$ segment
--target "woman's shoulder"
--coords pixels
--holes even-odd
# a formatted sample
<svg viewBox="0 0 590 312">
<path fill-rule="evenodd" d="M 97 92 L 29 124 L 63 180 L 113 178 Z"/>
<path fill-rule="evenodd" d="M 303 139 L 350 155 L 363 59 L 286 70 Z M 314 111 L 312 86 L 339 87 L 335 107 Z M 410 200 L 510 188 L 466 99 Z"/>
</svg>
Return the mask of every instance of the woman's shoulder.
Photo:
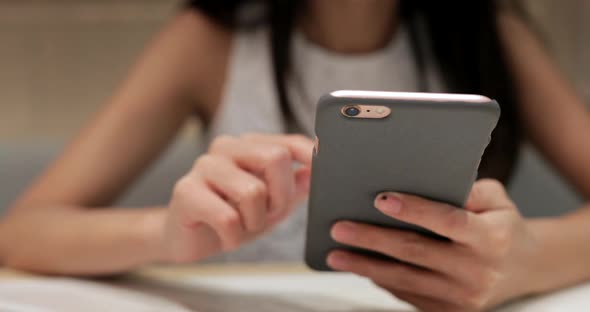
<svg viewBox="0 0 590 312">
<path fill-rule="evenodd" d="M 230 39 L 232 33 L 230 29 L 219 23 L 197 9 L 186 9 L 179 12 L 168 25 L 169 28 L 185 35 L 192 35 L 190 38 L 194 40 L 200 41 L 204 40 L 210 43 L 222 42 Z"/>
<path fill-rule="evenodd" d="M 221 97 L 221 93 L 226 78 L 225 74 L 229 61 L 233 35 L 234 31 L 216 22 L 196 9 L 187 9 L 178 13 L 163 29 L 156 38 L 154 44 L 160 46 L 167 46 L 171 52 L 163 56 L 163 62 L 175 62 L 189 74 L 187 81 L 193 102 L 200 104 L 196 109 L 207 119 L 213 114 Z"/>
<path fill-rule="evenodd" d="M 254 70 L 270 72 L 269 30 L 263 23 L 258 24 L 251 27 L 231 27 L 227 26 L 195 8 L 187 8 L 174 17 L 162 31 L 160 45 L 173 47 L 177 51 L 164 57 L 178 59 L 176 60 L 162 60 L 166 62 L 183 62 L 175 66 L 191 73 L 188 80 L 191 100 L 196 106 L 196 112 L 208 123 L 212 120 L 224 96 L 223 92 L 230 92 L 225 87 L 229 80 L 249 81 Z"/>
</svg>

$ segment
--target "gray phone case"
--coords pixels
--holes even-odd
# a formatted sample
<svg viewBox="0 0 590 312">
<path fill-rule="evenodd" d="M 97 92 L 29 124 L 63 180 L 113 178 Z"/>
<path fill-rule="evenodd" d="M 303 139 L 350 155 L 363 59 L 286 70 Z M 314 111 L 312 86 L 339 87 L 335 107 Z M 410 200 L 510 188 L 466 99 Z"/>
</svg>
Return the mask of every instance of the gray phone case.
<svg viewBox="0 0 590 312">
<path fill-rule="evenodd" d="M 361 252 L 365 251 L 339 244 L 332 240 L 329 233 L 332 225 L 338 220 L 352 220 L 382 226 L 414 230 L 431 235 L 427 230 L 386 217 L 373 206 L 375 196 L 382 191 L 393 191 L 413 194 L 462 207 L 476 177 L 479 163 L 500 115 L 500 108 L 498 103 L 483 96 L 438 94 L 338 91 L 321 97 L 317 109 L 315 127 L 318 143 L 313 159 L 305 256 L 305 261 L 310 268 L 325 271 L 331 270 L 325 262 L 329 251 L 339 248 Z M 391 108 L 391 114 L 383 119 L 358 119 L 345 117 L 341 113 L 341 107 L 353 104 L 382 105 Z"/>
</svg>

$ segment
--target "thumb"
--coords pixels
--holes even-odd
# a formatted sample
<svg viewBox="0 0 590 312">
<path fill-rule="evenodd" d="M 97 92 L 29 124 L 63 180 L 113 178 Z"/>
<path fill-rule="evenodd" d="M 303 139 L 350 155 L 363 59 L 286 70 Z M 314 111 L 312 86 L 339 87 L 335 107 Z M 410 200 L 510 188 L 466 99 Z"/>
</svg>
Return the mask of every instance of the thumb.
<svg viewBox="0 0 590 312">
<path fill-rule="evenodd" d="M 502 183 L 493 179 L 482 179 L 475 182 L 465 205 L 465 209 L 477 213 L 495 210 L 516 209 L 515 205 L 509 197 Z"/>
<path fill-rule="evenodd" d="M 302 166 L 296 170 L 294 175 L 296 187 L 296 195 L 293 202 L 290 203 L 289 208 L 271 217 L 268 222 L 271 226 L 271 227 L 280 222 L 285 218 L 291 214 L 299 205 L 302 201 L 306 199 L 309 193 L 310 185 L 311 171 L 310 167 L 306 166 Z"/>
<path fill-rule="evenodd" d="M 307 198 L 309 194 L 310 188 L 311 172 L 311 168 L 308 166 L 302 166 L 296 170 L 295 175 L 296 194 L 295 198 L 296 204 L 297 204 Z"/>
</svg>

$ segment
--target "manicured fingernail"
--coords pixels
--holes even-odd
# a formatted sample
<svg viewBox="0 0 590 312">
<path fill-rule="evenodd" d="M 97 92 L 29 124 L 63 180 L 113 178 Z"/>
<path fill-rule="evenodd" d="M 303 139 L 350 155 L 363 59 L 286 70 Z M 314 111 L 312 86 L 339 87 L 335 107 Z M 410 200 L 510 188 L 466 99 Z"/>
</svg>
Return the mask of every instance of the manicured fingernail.
<svg viewBox="0 0 590 312">
<path fill-rule="evenodd" d="M 331 234 L 332 238 L 337 241 L 342 242 L 349 242 L 354 240 L 356 234 L 357 228 L 355 224 L 351 222 L 346 221 L 342 221 L 337 223 L 332 227 Z"/>
<path fill-rule="evenodd" d="M 384 192 L 379 194 L 376 199 L 374 204 L 376 208 L 380 210 L 384 213 L 390 215 L 394 215 L 399 214 L 402 208 L 402 202 L 398 193 Z"/>
<path fill-rule="evenodd" d="M 332 252 L 328 255 L 327 260 L 327 264 L 334 269 L 345 269 L 348 265 L 350 262 L 350 257 L 346 254 L 345 253 L 336 251 L 337 252 Z"/>
</svg>

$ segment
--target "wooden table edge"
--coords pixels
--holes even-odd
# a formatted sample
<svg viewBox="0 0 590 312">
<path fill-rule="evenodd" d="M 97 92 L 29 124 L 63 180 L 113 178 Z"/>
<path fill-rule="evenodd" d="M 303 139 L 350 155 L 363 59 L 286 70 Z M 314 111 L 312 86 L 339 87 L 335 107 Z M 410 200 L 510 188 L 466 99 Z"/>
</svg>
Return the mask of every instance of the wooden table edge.
<svg viewBox="0 0 590 312">
<path fill-rule="evenodd" d="M 129 272 L 124 275 L 132 276 L 167 279 L 180 279 L 198 276 L 230 276 L 256 274 L 269 275 L 299 273 L 309 273 L 313 272 L 303 264 L 299 263 L 242 263 L 238 264 L 201 264 L 179 265 L 149 265 Z M 27 272 L 0 267 L 0 279 L 23 279 L 39 277 L 51 277 L 46 275 L 39 275 Z"/>
<path fill-rule="evenodd" d="M 210 264 L 188 265 L 179 266 L 161 265 L 146 266 L 130 273 L 133 275 L 171 279 L 181 279 L 185 277 L 204 276 L 214 277 L 215 276 L 225 276 L 248 275 L 254 274 L 261 275 L 266 275 L 289 274 L 295 273 L 308 274 L 313 272 L 303 264 L 293 263 L 257 263 L 243 264 Z"/>
</svg>

